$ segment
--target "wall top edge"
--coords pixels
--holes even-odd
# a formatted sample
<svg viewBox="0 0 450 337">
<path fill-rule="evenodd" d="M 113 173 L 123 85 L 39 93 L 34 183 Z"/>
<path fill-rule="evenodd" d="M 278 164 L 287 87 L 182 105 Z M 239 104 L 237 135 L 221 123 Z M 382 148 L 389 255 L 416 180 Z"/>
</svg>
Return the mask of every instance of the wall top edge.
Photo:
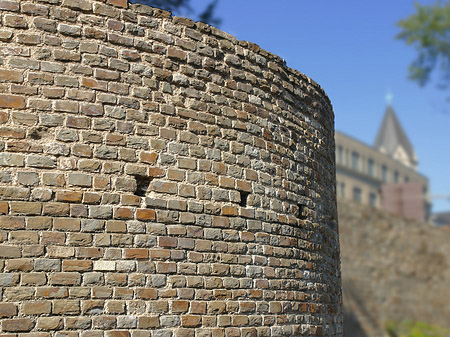
<svg viewBox="0 0 450 337">
<path fill-rule="evenodd" d="M 241 40 L 230 34 L 216 27 L 200 21 L 195 21 L 191 19 L 183 17 L 175 16 L 169 11 L 144 4 L 136 3 L 132 3 L 128 0 L 106 0 L 106 3 L 123 9 L 127 9 L 139 15 L 151 16 L 156 18 L 168 20 L 175 24 L 182 25 L 198 31 L 203 34 L 208 34 L 221 39 L 227 40 L 236 45 L 248 49 L 257 54 L 264 57 L 273 62 L 277 63 L 287 75 L 291 75 L 302 79 L 312 86 L 331 104 L 330 100 L 324 89 L 315 81 L 298 70 L 287 66 L 286 61 L 279 56 L 268 51 L 262 48 L 257 44 L 249 41 Z M 94 0 L 92 1 L 105 2 L 105 0 Z"/>
</svg>

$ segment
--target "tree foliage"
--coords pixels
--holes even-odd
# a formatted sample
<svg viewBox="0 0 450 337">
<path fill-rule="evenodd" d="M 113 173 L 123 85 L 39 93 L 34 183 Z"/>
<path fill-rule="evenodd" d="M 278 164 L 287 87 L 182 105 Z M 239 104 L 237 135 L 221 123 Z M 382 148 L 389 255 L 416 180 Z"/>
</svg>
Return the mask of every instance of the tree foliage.
<svg viewBox="0 0 450 337">
<path fill-rule="evenodd" d="M 179 15 L 196 16 L 190 4 L 190 0 L 133 0 L 133 2 L 138 3 L 145 4 L 170 11 Z M 215 26 L 219 26 L 221 22 L 221 19 L 215 16 L 215 11 L 219 0 L 212 0 L 201 13 L 198 14 L 197 18 L 201 21 Z"/>
<path fill-rule="evenodd" d="M 443 88 L 447 87 L 450 83 L 450 2 L 438 2 L 432 5 L 423 5 L 415 3 L 416 13 L 403 20 L 397 22 L 402 31 L 396 36 L 407 44 L 415 47 L 418 53 L 417 57 L 409 67 L 409 75 L 412 80 L 416 81 L 422 86 L 428 83 L 434 70 L 438 70 L 441 77 L 438 84 Z"/>
</svg>

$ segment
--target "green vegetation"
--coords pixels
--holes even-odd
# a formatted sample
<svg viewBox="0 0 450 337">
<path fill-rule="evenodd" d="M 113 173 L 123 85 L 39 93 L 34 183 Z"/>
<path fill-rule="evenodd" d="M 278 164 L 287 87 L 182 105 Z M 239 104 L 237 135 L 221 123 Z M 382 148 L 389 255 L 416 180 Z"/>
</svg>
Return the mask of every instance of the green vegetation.
<svg viewBox="0 0 450 337">
<path fill-rule="evenodd" d="M 387 326 L 387 333 L 389 337 L 450 337 L 450 331 L 436 326 L 433 326 L 423 322 L 415 322 L 405 321 L 400 323 L 394 322 L 390 322 Z"/>
<path fill-rule="evenodd" d="M 442 2 L 440 1 L 432 5 L 423 5 L 415 3 L 416 13 L 403 20 L 397 22 L 402 31 L 396 37 L 405 41 L 406 45 L 411 45 L 416 48 L 418 55 L 414 62 L 409 66 L 409 74 L 411 79 L 416 81 L 422 86 L 426 84 L 430 81 L 430 76 L 436 68 L 440 74 L 439 86 L 446 89 L 450 83 L 450 1 Z"/>
</svg>

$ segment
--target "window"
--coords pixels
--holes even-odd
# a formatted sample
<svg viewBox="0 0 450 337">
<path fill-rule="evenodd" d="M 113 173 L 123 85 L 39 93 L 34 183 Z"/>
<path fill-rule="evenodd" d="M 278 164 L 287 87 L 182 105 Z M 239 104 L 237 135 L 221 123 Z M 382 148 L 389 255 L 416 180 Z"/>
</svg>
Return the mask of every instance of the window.
<svg viewBox="0 0 450 337">
<path fill-rule="evenodd" d="M 339 164 L 343 164 L 343 147 L 340 145 L 338 145 L 337 152 L 337 161 Z"/>
<path fill-rule="evenodd" d="M 375 207 L 376 207 L 376 203 L 377 197 L 375 193 L 370 193 L 369 198 L 369 200 L 370 206 Z"/>
<path fill-rule="evenodd" d="M 340 192 L 342 197 L 345 197 L 345 183 L 341 182 L 340 185 Z"/>
<path fill-rule="evenodd" d="M 353 190 L 353 200 L 359 203 L 361 203 L 361 189 L 357 187 L 354 187 Z"/>
<path fill-rule="evenodd" d="M 373 177 L 374 175 L 374 161 L 372 159 L 368 159 L 368 172 L 369 176 Z"/>
<path fill-rule="evenodd" d="M 387 177 L 388 171 L 386 165 L 383 165 L 382 168 L 382 178 L 383 182 L 387 183 L 385 182 L 387 182 Z"/>
<path fill-rule="evenodd" d="M 407 176 L 405 176 L 404 181 L 406 183 L 410 182 L 409 181 L 409 177 Z"/>
<path fill-rule="evenodd" d="M 352 168 L 355 170 L 359 170 L 359 154 L 356 152 L 352 152 Z"/>
<path fill-rule="evenodd" d="M 394 173 L 394 182 L 397 183 L 399 182 L 399 174 L 396 170 Z"/>
</svg>

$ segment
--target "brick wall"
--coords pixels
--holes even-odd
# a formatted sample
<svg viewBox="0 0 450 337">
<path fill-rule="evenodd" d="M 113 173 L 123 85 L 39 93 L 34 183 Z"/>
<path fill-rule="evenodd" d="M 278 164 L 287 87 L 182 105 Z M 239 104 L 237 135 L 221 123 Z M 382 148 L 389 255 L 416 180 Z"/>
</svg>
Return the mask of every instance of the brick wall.
<svg viewBox="0 0 450 337">
<path fill-rule="evenodd" d="M 335 201 L 333 115 L 329 100 L 319 85 L 300 73 L 286 67 L 282 60 L 251 43 L 240 41 L 218 29 L 145 6 L 128 4 L 123 0 L 94 1 L 84 0 L 0 0 L 1 19 L 0 40 L 0 253 L 0 326 L 3 336 L 134 337 L 196 336 L 200 337 L 241 336 L 342 336 L 342 320 L 338 236 Z"/>
<path fill-rule="evenodd" d="M 344 312 L 344 335 L 350 337 L 383 337 L 387 335 L 386 329 L 389 323 L 402 321 L 423 322 L 450 330 L 450 325 L 450 286 L 450 231 L 427 223 L 409 219 L 349 201 L 341 200 L 339 204 L 339 222 L 343 284 Z"/>
</svg>

